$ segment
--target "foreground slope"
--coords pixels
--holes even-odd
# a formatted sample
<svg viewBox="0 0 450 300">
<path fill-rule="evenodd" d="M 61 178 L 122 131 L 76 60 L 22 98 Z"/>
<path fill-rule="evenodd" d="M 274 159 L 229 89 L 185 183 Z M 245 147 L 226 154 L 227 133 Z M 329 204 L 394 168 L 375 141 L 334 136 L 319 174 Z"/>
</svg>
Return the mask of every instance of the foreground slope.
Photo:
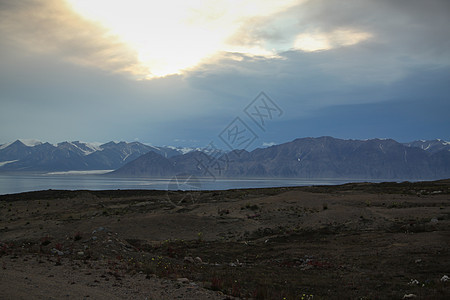
<svg viewBox="0 0 450 300">
<path fill-rule="evenodd" d="M 0 293 L 1 298 L 19 298 L 32 295 L 50 297 L 135 298 L 164 299 L 174 298 L 207 299 L 226 299 L 215 291 L 220 291 L 231 297 L 266 299 L 349 299 L 400 299 L 412 293 L 422 299 L 448 299 L 450 295 L 450 281 L 445 281 L 444 275 L 450 276 L 450 251 L 447 244 L 450 239 L 450 180 L 436 182 L 410 183 L 363 183 L 332 186 L 191 192 L 139 191 L 47 191 L 0 196 L 0 258 L 1 270 Z M 13 281 L 16 289 L 9 288 Z"/>
</svg>

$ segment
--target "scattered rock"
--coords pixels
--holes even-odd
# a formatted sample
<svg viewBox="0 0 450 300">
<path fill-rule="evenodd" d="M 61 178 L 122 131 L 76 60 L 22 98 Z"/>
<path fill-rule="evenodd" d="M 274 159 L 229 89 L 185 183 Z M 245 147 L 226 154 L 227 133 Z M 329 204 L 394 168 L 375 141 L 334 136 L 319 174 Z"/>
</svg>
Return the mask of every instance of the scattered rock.
<svg viewBox="0 0 450 300">
<path fill-rule="evenodd" d="M 199 257 L 195 257 L 195 259 L 194 259 L 196 263 L 204 264 L 203 263 L 203 262 L 201 258 Z"/>
<path fill-rule="evenodd" d="M 78 253 L 77 251 L 77 255 L 82 256 L 84 255 L 84 252 L 83 251 L 79 251 Z"/>
<path fill-rule="evenodd" d="M 301 266 L 301 270 L 306 270 L 311 269 L 314 267 L 312 265 L 306 264 Z"/>
<path fill-rule="evenodd" d="M 185 284 L 189 283 L 189 279 L 185 278 L 179 278 L 178 277 L 177 282 L 182 283 L 187 283 Z"/>
<path fill-rule="evenodd" d="M 184 261 L 191 262 L 189 263 L 194 263 L 195 262 L 193 258 L 191 257 L 184 257 Z"/>
<path fill-rule="evenodd" d="M 419 281 L 415 279 L 411 279 L 411 280 L 408 284 L 409 286 L 418 285 L 419 285 Z"/>
<path fill-rule="evenodd" d="M 414 294 L 405 294 L 403 297 L 403 299 L 410 299 L 418 297 Z"/>
<path fill-rule="evenodd" d="M 450 277 L 446 275 L 445 275 L 439 280 L 442 282 L 446 282 L 450 280 Z"/>
<path fill-rule="evenodd" d="M 434 223 L 434 224 L 439 222 L 437 218 L 433 218 L 429 221 L 432 223 Z"/>
<path fill-rule="evenodd" d="M 422 259 L 417 259 L 416 258 L 415 263 L 421 263 L 422 261 Z"/>
<path fill-rule="evenodd" d="M 56 249 L 54 248 L 50 251 L 54 254 L 56 254 L 60 256 L 64 255 L 64 252 Z"/>
</svg>

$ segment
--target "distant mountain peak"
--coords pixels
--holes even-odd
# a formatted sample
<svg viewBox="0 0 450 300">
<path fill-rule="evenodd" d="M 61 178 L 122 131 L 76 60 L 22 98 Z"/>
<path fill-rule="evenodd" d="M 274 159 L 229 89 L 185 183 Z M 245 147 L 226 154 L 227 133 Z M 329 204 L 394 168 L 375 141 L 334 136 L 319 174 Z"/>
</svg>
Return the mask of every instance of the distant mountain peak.
<svg viewBox="0 0 450 300">
<path fill-rule="evenodd" d="M 35 139 L 17 139 L 16 141 L 4 144 L 0 146 L 0 150 L 3 149 L 4 149 L 11 145 L 16 144 L 21 144 L 28 147 L 33 147 L 42 144 L 44 144 L 40 141 Z"/>
<path fill-rule="evenodd" d="M 19 141 L 20 141 L 25 145 L 29 147 L 33 147 L 44 143 L 40 141 L 35 139 L 19 139 Z"/>
<path fill-rule="evenodd" d="M 420 148 L 430 153 L 434 153 L 445 150 L 450 151 L 450 142 L 440 139 L 436 139 L 432 140 L 419 140 L 403 144 L 409 147 L 415 147 Z"/>
</svg>

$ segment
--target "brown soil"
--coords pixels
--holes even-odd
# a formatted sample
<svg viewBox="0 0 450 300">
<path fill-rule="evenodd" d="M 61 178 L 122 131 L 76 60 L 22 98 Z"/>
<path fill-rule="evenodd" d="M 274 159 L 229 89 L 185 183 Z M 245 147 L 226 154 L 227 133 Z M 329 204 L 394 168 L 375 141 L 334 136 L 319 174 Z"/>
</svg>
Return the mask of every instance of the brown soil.
<svg viewBox="0 0 450 300">
<path fill-rule="evenodd" d="M 441 280 L 444 275 L 450 276 L 450 180 L 432 182 L 412 183 L 364 183 L 329 186 L 189 192 L 138 191 L 46 191 L 0 196 L 0 299 L 14 299 L 35 298 L 40 299 L 81 298 L 104 299 L 225 299 L 233 297 L 247 299 L 400 299 L 412 293 L 419 299 L 450 299 L 450 281 Z"/>
</svg>

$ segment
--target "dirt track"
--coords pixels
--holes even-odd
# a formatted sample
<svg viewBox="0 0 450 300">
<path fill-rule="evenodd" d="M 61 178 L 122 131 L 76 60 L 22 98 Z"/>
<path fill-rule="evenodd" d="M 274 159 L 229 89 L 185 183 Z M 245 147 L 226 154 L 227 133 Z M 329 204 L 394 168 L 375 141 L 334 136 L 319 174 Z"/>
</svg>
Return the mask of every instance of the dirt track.
<svg viewBox="0 0 450 300">
<path fill-rule="evenodd" d="M 332 187 L 312 187 L 211 191 L 192 193 L 152 191 L 48 191 L 0 196 L 0 299 L 31 298 L 72 298 L 187 299 L 224 299 L 231 297 L 266 299 L 323 299 L 331 298 L 400 299 L 409 293 L 424 299 L 450 299 L 450 281 L 440 281 L 444 275 L 450 276 L 450 180 L 437 182 L 419 183 L 350 184 Z"/>
</svg>

